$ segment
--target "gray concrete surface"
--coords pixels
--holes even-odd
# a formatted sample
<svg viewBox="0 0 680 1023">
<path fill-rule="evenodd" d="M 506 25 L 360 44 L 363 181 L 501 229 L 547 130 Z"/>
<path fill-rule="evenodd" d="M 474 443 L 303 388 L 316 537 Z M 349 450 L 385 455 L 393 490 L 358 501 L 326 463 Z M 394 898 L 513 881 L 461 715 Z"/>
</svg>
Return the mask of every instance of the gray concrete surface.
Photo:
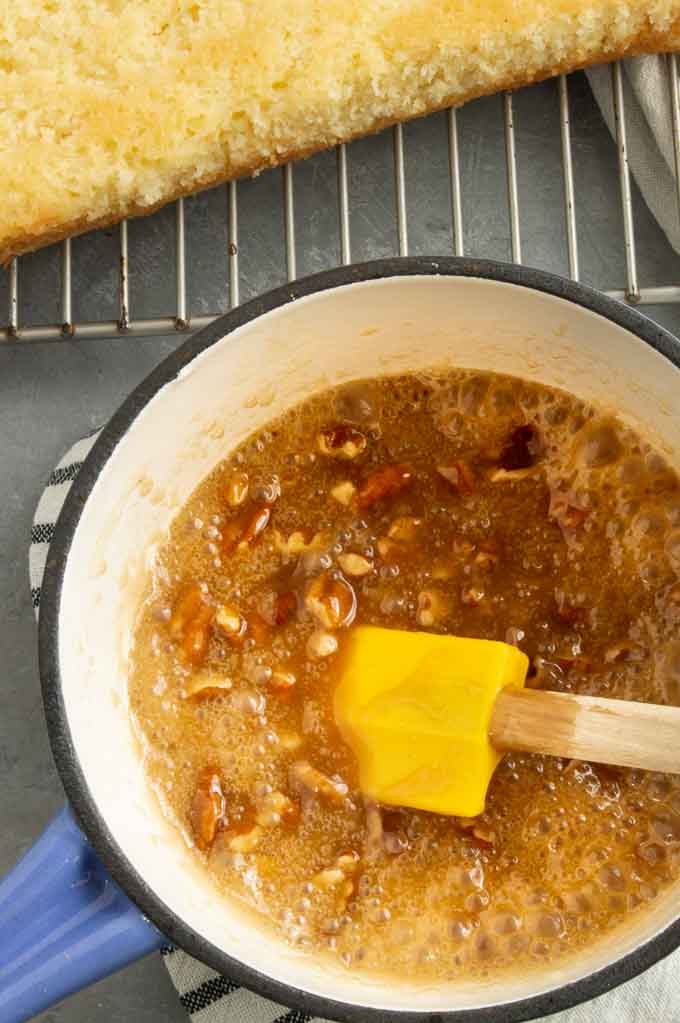
<svg viewBox="0 0 680 1023">
<path fill-rule="evenodd" d="M 181 339 L 168 338 L 46 343 L 0 347 L 0 598 L 0 874 L 10 867 L 64 800 L 45 737 L 38 683 L 34 625 L 28 590 L 27 551 L 33 510 L 52 467 L 68 446 L 105 420 L 134 385 Z M 519 186 L 525 261 L 559 272 L 567 271 L 556 91 L 551 83 L 516 95 Z M 621 287 L 625 271 L 620 210 L 616 185 L 616 152 L 601 123 L 583 78 L 571 80 L 579 237 L 584 280 L 601 287 Z M 501 107 L 498 97 L 472 104 L 459 114 L 466 246 L 473 255 L 510 258 Z M 158 957 L 153 956 L 43 1015 L 51 1023 L 155 1023 L 186 1019 Z M 452 251 L 444 116 L 437 115 L 406 127 L 410 244 L 413 253 L 442 254 Z M 357 260 L 396 252 L 391 134 L 353 143 L 349 150 L 353 255 Z M 242 298 L 283 281 L 281 174 L 273 172 L 239 186 Z M 227 306 L 225 190 L 216 190 L 187 202 L 189 298 L 193 313 L 219 312 Z M 295 169 L 298 273 L 307 273 L 338 262 L 335 160 L 332 154 L 323 154 Z M 173 312 L 174 221 L 172 211 L 163 211 L 150 220 L 130 225 L 132 315 L 147 316 Z M 116 315 L 117 236 L 114 229 L 74 241 L 74 314 L 83 319 L 105 319 Z M 49 249 L 21 261 L 21 321 L 47 324 L 58 319 L 59 253 Z M 680 261 L 635 193 L 634 199 L 641 283 L 647 285 L 680 281 Z M 680 306 L 646 308 L 645 312 L 679 333 Z M 0 273 L 0 310 L 7 297 L 7 280 Z"/>
</svg>

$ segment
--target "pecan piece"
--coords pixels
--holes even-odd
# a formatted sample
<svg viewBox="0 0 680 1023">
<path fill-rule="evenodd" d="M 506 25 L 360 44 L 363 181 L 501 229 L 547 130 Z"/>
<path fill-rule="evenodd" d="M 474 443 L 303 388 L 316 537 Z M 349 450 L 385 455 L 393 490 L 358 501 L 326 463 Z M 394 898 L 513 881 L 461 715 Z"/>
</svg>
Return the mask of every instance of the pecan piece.
<svg viewBox="0 0 680 1023">
<path fill-rule="evenodd" d="M 214 841 L 219 826 L 224 818 L 226 803 L 219 774 L 214 767 L 206 767 L 200 774 L 190 810 L 190 822 L 196 844 L 201 851 L 207 851 Z"/>
<path fill-rule="evenodd" d="M 536 468 L 532 466 L 521 469 L 509 470 L 502 468 L 497 468 L 492 470 L 489 474 L 489 479 L 491 483 L 508 482 L 518 482 L 534 476 L 536 472 Z"/>
<path fill-rule="evenodd" d="M 287 692 L 295 686 L 297 681 L 296 677 L 293 673 L 281 670 L 274 670 L 268 683 L 273 690 L 283 693 Z"/>
<path fill-rule="evenodd" d="M 169 622 L 169 631 L 172 638 L 178 641 L 183 637 L 186 627 L 190 621 L 201 614 L 206 603 L 206 596 L 198 583 L 192 583 L 183 589 L 173 606 Z"/>
<path fill-rule="evenodd" d="M 372 571 L 373 565 L 371 561 L 365 557 L 352 552 L 344 553 L 338 556 L 338 562 L 342 570 L 350 577 L 363 577 Z"/>
<path fill-rule="evenodd" d="M 367 445 L 367 438 L 361 431 L 348 424 L 340 424 L 320 432 L 317 441 L 317 445 L 320 452 L 326 456 L 348 460 L 353 460 L 363 453 Z"/>
<path fill-rule="evenodd" d="M 236 853 L 247 854 L 253 852 L 256 848 L 262 836 L 262 827 L 257 824 L 248 831 L 234 835 L 228 839 L 227 844 L 230 851 Z"/>
<path fill-rule="evenodd" d="M 291 765 L 290 772 L 291 787 L 297 791 L 301 790 L 310 795 L 336 805 L 342 805 L 347 795 L 348 788 L 345 783 L 333 780 L 315 768 L 307 761 L 297 761 Z"/>
<path fill-rule="evenodd" d="M 231 645 L 239 647 L 243 645 L 248 627 L 246 620 L 233 605 L 225 604 L 219 607 L 215 615 L 215 624 Z"/>
<path fill-rule="evenodd" d="M 355 592 L 350 583 L 341 576 L 333 578 L 329 572 L 324 572 L 309 581 L 305 595 L 305 606 L 318 623 L 325 629 L 333 629 L 350 626 L 355 616 L 357 605 Z"/>
<path fill-rule="evenodd" d="M 213 610 L 206 605 L 199 615 L 188 623 L 180 647 L 182 659 L 191 665 L 199 665 L 204 661 L 207 654 L 212 628 Z"/>
<path fill-rule="evenodd" d="M 333 655 L 338 649 L 339 644 L 337 638 L 331 633 L 318 628 L 309 637 L 306 644 L 306 651 L 309 657 L 316 659 L 322 659 Z"/>
<path fill-rule="evenodd" d="M 417 537 L 423 522 L 422 518 L 410 516 L 402 516 L 394 520 L 390 526 L 387 533 L 388 537 L 400 542 L 409 542 L 414 541 Z"/>
<path fill-rule="evenodd" d="M 222 529 L 223 537 L 222 546 L 225 554 L 230 554 L 237 550 L 242 552 L 259 537 L 270 522 L 272 510 L 269 504 L 260 503 L 249 508 L 236 518 L 229 521 Z"/>
<path fill-rule="evenodd" d="M 248 495 L 249 487 L 249 478 L 247 473 L 243 471 L 239 471 L 232 474 L 225 487 L 225 498 L 229 507 L 237 507 L 243 504 Z"/>
<path fill-rule="evenodd" d="M 413 472 L 409 466 L 399 463 L 389 463 L 377 469 L 365 478 L 357 494 L 357 503 L 360 509 L 364 510 L 369 508 L 379 501 L 393 496 L 410 486 L 413 481 Z"/>
<path fill-rule="evenodd" d="M 257 815 L 257 824 L 264 828 L 273 827 L 282 823 L 295 823 L 299 818 L 299 805 L 280 791 L 273 791 L 264 797 Z"/>
<path fill-rule="evenodd" d="M 496 832 L 478 818 L 459 817 L 457 820 L 458 825 L 463 831 L 467 837 L 472 839 L 476 844 L 482 848 L 488 849 L 493 848 L 496 842 Z"/>
<path fill-rule="evenodd" d="M 270 521 L 272 508 L 269 504 L 258 504 L 254 508 L 246 520 L 241 538 L 238 546 L 249 545 L 264 531 Z"/>
<path fill-rule="evenodd" d="M 347 480 L 336 484 L 330 491 L 332 497 L 339 503 L 347 507 L 350 505 L 356 493 L 356 487 L 351 481 Z"/>
<path fill-rule="evenodd" d="M 197 665 L 201 664 L 207 653 L 215 610 L 207 603 L 206 597 L 199 584 L 190 584 L 183 592 L 174 606 L 169 623 L 170 636 L 178 643 L 182 659 L 190 664 Z"/>
<path fill-rule="evenodd" d="M 228 677 L 217 675 L 208 671 L 202 671 L 192 677 L 185 686 L 183 694 L 184 699 L 193 699 L 197 700 L 219 696 L 232 688 L 233 683 Z"/>
<path fill-rule="evenodd" d="M 331 542 L 332 536 L 327 530 L 314 533 L 309 528 L 302 528 L 294 531 L 286 539 L 277 528 L 273 530 L 274 547 L 287 558 L 295 557 L 311 550 L 320 550 Z"/>
<path fill-rule="evenodd" d="M 328 891 L 342 885 L 342 895 L 345 900 L 349 898 L 353 892 L 354 884 L 348 885 L 349 879 L 355 875 L 359 868 L 360 856 L 352 850 L 339 855 L 331 866 L 324 869 L 316 874 L 312 880 L 315 887 L 322 891 Z"/>
</svg>

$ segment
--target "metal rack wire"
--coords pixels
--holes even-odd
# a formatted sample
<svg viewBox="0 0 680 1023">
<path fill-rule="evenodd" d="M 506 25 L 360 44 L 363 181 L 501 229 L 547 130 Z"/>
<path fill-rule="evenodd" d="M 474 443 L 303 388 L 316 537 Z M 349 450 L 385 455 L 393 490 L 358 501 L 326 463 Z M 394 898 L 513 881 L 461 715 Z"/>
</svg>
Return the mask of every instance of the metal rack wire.
<svg viewBox="0 0 680 1023">
<path fill-rule="evenodd" d="M 133 337 L 191 331 L 207 324 L 224 309 L 192 314 L 187 290 L 187 202 L 181 199 L 174 205 L 174 268 L 163 251 L 155 255 L 163 262 L 164 272 L 174 277 L 174 307 L 162 316 L 136 316 L 132 301 L 128 222 L 121 223 L 118 235 L 117 317 L 77 322 L 74 316 L 73 250 L 78 241 L 67 240 L 60 244 L 58 323 L 21 322 L 20 302 L 23 268 L 21 258 L 13 260 L 8 270 L 6 323 L 0 326 L 0 342 L 97 338 L 121 335 Z M 669 279 L 642 287 L 639 280 L 635 212 L 627 146 L 626 117 L 621 65 L 611 65 L 611 82 L 616 131 L 619 201 L 625 251 L 625 282 L 607 293 L 630 303 L 680 303 L 680 285 Z M 557 79 L 566 272 L 577 281 L 580 275 L 580 259 L 569 84 L 567 76 Z M 513 262 L 523 261 L 522 199 L 519 182 L 514 94 L 505 93 L 502 102 L 507 198 L 508 249 Z M 451 246 L 448 253 L 466 255 L 459 113 L 452 109 L 446 113 L 446 136 Z M 396 231 L 396 249 L 401 256 L 409 254 L 409 180 L 406 169 L 404 127 L 398 124 L 392 131 L 393 214 Z M 239 303 L 243 284 L 239 264 L 239 234 L 249 231 L 241 216 L 238 182 L 224 186 L 227 228 L 227 255 L 226 306 L 233 307 Z M 335 153 L 337 184 L 337 250 L 341 264 L 349 263 L 353 256 L 349 170 L 355 144 L 338 146 Z M 300 249 L 296 234 L 296 166 L 290 163 L 281 169 L 283 240 L 281 258 L 288 281 L 298 275 Z M 667 58 L 679 216 L 680 212 L 680 88 L 676 55 Z"/>
</svg>

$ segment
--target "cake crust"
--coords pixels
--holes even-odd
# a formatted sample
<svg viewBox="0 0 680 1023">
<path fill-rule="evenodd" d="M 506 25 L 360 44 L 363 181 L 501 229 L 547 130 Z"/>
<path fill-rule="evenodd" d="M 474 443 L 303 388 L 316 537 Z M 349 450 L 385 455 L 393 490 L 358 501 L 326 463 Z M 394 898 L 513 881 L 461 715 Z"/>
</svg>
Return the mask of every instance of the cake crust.
<svg viewBox="0 0 680 1023">
<path fill-rule="evenodd" d="M 644 29 L 618 47 L 586 54 L 576 52 L 529 72 L 518 70 L 467 90 L 452 89 L 435 102 L 416 94 L 410 108 L 393 110 L 387 115 L 371 117 L 360 129 L 339 135 L 329 129 L 326 133 L 316 132 L 305 138 L 301 137 L 298 144 L 283 148 L 277 147 L 253 160 L 228 159 L 217 172 L 190 177 L 179 187 L 169 187 L 156 201 L 144 202 L 118 197 L 103 215 L 91 217 L 88 213 L 57 223 L 38 217 L 29 223 L 16 225 L 3 236 L 0 227 L 0 263 L 7 264 L 13 257 L 81 233 L 110 226 L 125 218 L 149 215 L 168 203 L 177 199 L 228 181 L 257 174 L 263 170 L 306 157 L 337 144 L 373 133 L 400 122 L 409 120 L 440 110 L 461 105 L 480 96 L 521 87 L 567 72 L 603 62 L 644 54 L 680 50 L 680 11 L 668 29 L 660 30 L 648 23 Z"/>
</svg>

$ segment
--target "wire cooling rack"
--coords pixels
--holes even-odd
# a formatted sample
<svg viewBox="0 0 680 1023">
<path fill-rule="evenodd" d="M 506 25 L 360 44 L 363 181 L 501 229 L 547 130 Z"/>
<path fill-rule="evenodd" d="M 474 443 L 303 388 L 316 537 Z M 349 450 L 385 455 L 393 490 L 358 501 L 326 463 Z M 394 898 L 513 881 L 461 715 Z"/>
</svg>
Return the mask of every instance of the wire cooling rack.
<svg viewBox="0 0 680 1023">
<path fill-rule="evenodd" d="M 622 67 L 613 63 L 610 73 L 617 139 L 610 139 L 581 73 L 484 100 L 393 129 L 247 181 L 235 182 L 173 204 L 155 215 L 78 238 L 16 260 L 0 278 L 0 309 L 7 307 L 6 322 L 0 322 L 0 342 L 153 335 L 195 330 L 253 294 L 302 274 L 357 260 L 393 254 L 469 255 L 522 261 L 583 280 L 629 303 L 680 304 L 680 262 L 646 209 L 629 172 Z M 676 56 L 667 57 L 680 217 L 680 94 Z"/>
</svg>

